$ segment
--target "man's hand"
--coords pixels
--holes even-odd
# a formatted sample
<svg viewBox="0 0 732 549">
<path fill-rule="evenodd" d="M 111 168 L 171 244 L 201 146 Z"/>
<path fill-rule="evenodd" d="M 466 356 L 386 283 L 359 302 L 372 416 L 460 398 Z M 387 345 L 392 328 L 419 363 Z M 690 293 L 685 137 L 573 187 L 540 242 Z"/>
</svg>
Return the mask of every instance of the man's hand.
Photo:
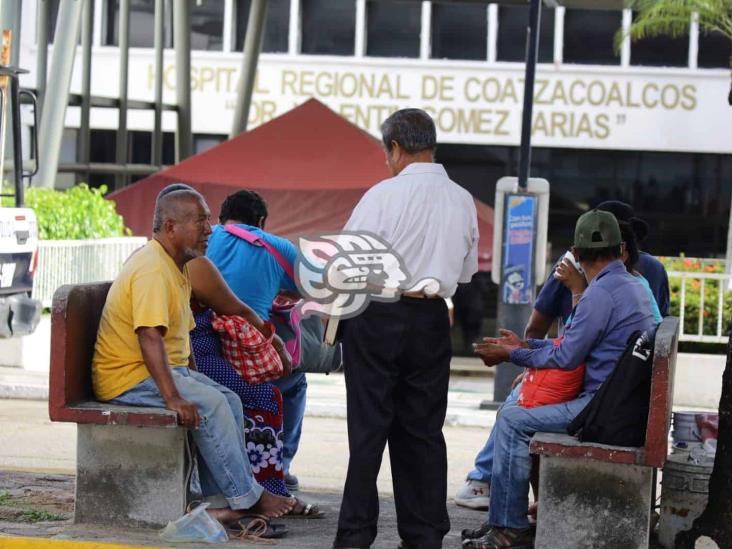
<svg viewBox="0 0 732 549">
<path fill-rule="evenodd" d="M 200 419 L 196 407 L 191 403 L 179 396 L 175 396 L 165 401 L 166 407 L 168 409 L 176 412 L 177 414 L 179 424 L 185 427 L 197 429 L 200 424 Z"/>
<path fill-rule="evenodd" d="M 585 276 L 579 273 L 579 272 L 570 261 L 565 258 L 558 264 L 555 270 L 555 278 L 561 282 L 574 294 L 579 294 L 583 293 L 587 286 L 587 282 Z"/>
<path fill-rule="evenodd" d="M 496 338 L 487 337 L 483 339 L 482 343 L 474 344 L 474 351 L 483 361 L 488 366 L 493 366 L 500 363 L 509 361 L 511 351 L 517 348 L 528 347 L 527 342 L 521 340 L 515 333 L 508 330 L 501 329 L 499 332 L 502 337 Z"/>
<path fill-rule="evenodd" d="M 272 341 L 273 346 L 282 360 L 284 372 L 282 377 L 288 377 L 292 372 L 292 358 L 287 350 L 285 345 L 281 338 L 278 335 L 274 334 Z"/>
</svg>

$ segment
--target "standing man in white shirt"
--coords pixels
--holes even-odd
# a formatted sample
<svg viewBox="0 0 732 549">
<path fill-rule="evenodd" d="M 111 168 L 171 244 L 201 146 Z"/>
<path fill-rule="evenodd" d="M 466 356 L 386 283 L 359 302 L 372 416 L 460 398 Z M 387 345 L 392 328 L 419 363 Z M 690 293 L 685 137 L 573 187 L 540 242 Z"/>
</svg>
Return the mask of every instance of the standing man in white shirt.
<svg viewBox="0 0 732 549">
<path fill-rule="evenodd" d="M 378 235 L 400 256 L 409 275 L 399 300 L 391 303 L 372 301 L 363 313 L 344 322 L 343 337 L 350 458 L 334 548 L 369 548 L 376 537 L 379 508 L 376 482 L 386 444 L 388 440 L 401 548 L 438 549 L 450 527 L 446 506 L 447 464 L 446 449 L 442 429 L 446 413 L 451 349 L 448 313 L 444 298 L 453 296 L 458 283 L 468 283 L 478 267 L 477 254 L 478 231 L 476 211 L 472 195 L 451 180 L 442 165 L 434 163 L 436 136 L 435 124 L 427 113 L 418 109 L 403 109 L 392 114 L 381 126 L 387 164 L 393 176 L 370 189 L 359 202 L 344 230 L 353 232 L 366 231 Z"/>
</svg>

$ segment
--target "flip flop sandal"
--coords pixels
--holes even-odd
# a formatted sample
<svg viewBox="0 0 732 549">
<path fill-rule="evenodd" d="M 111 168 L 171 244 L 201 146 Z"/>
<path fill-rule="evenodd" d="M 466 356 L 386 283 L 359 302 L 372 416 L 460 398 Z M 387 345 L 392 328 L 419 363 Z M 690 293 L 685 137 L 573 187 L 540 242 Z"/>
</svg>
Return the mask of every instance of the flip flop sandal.
<svg viewBox="0 0 732 549">
<path fill-rule="evenodd" d="M 232 528 L 227 528 L 227 532 L 231 540 L 242 541 L 258 544 L 263 544 L 272 545 L 277 544 L 275 540 L 284 537 L 289 531 L 285 525 L 279 524 L 272 524 L 264 515 L 250 515 L 242 518 L 238 521 L 236 527 Z"/>
<path fill-rule="evenodd" d="M 298 511 L 294 508 L 289 512 L 278 518 L 303 519 L 321 519 L 325 517 L 325 512 L 321 511 L 317 505 L 308 503 L 307 504 L 296 498 L 296 506 L 300 505 L 300 510 Z"/>
</svg>

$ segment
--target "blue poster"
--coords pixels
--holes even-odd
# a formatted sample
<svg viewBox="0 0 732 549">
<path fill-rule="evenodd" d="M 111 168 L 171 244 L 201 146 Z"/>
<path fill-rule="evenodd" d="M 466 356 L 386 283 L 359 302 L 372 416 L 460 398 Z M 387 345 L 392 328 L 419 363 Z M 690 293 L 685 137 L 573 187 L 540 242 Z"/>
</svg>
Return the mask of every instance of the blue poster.
<svg viewBox="0 0 732 549">
<path fill-rule="evenodd" d="M 534 285 L 533 276 L 533 252 L 538 196 L 529 194 L 508 194 L 505 198 L 505 214 L 502 287 L 502 298 L 504 303 L 511 304 L 528 304 L 532 302 Z"/>
</svg>

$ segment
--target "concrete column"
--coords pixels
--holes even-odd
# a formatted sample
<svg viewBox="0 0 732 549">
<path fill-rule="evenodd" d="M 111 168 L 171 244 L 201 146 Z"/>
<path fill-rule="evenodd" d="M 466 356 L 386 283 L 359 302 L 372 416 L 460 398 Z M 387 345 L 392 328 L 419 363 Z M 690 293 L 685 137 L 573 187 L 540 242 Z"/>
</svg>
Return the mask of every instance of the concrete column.
<svg viewBox="0 0 732 549">
<path fill-rule="evenodd" d="M 82 96 L 81 117 L 79 140 L 79 158 L 82 163 L 88 164 L 90 160 L 90 119 L 91 97 L 91 71 L 94 13 L 94 4 L 93 0 L 86 0 L 83 11 L 82 38 L 82 83 L 81 92 Z"/>
<path fill-rule="evenodd" d="M 48 188 L 54 187 L 63 133 L 69 91 L 76 51 L 83 5 L 83 0 L 62 0 L 60 4 L 53 48 L 51 69 L 45 96 L 43 102 L 43 116 L 38 133 L 39 143 L 40 165 L 37 180 L 38 186 Z"/>
<path fill-rule="evenodd" d="M 37 47 L 36 70 L 36 87 L 39 106 L 38 120 L 42 120 L 42 104 L 44 100 L 47 78 L 48 37 L 47 32 L 49 17 L 49 3 L 45 0 L 38 0 L 37 5 Z"/>
<path fill-rule="evenodd" d="M 230 138 L 247 130 L 249 111 L 254 88 L 259 54 L 261 50 L 268 0 L 252 0 L 248 21 L 240 74 L 237 89 L 237 100 L 230 134 Z"/>
<path fill-rule="evenodd" d="M 162 166 L 162 105 L 163 99 L 164 39 L 165 0 L 155 0 L 154 33 L 155 61 L 155 72 L 154 91 L 155 95 L 154 126 L 152 141 L 152 164 L 156 166 Z"/>
<path fill-rule="evenodd" d="M 130 10 L 130 0 L 120 0 L 118 17 L 119 27 L 118 37 L 119 41 L 119 97 L 118 126 L 116 144 L 116 164 L 123 166 L 128 163 L 128 138 L 127 119 L 129 62 Z M 115 177 L 115 189 L 119 189 L 125 186 L 127 179 L 126 174 L 120 174 Z"/>
<path fill-rule="evenodd" d="M 177 2 L 173 11 L 174 21 L 174 44 L 176 55 L 176 91 L 178 111 L 178 127 L 176 135 L 176 161 L 180 161 L 192 155 L 191 94 L 190 74 L 191 70 L 191 45 L 190 38 L 191 32 L 190 9 L 190 0 Z"/>
</svg>

